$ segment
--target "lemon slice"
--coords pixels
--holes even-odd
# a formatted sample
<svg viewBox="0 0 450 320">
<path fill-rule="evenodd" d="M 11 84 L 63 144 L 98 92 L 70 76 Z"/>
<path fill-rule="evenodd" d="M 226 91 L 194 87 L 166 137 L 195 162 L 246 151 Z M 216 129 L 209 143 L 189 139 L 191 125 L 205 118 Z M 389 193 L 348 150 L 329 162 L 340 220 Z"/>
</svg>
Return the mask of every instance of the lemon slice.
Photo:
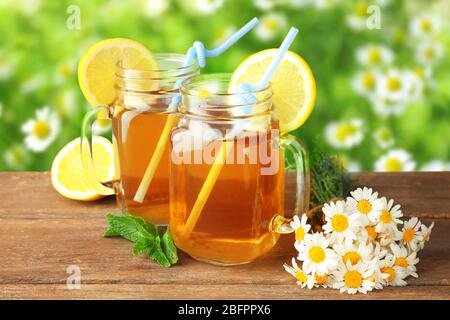
<svg viewBox="0 0 450 320">
<path fill-rule="evenodd" d="M 90 188 L 86 181 L 82 166 L 80 150 L 81 150 L 81 138 L 76 138 L 63 147 L 58 153 L 52 164 L 51 173 L 51 182 L 56 191 L 65 197 L 77 200 L 90 201 L 98 199 L 104 196 L 98 194 L 94 189 Z M 106 182 L 114 179 L 114 156 L 112 143 L 107 139 L 100 136 L 94 136 L 92 147 L 93 158 L 96 177 L 99 181 Z"/>
<path fill-rule="evenodd" d="M 156 59 L 150 51 L 146 49 L 143 45 L 133 40 L 121 38 L 114 38 L 100 41 L 91 46 L 82 57 L 78 67 L 78 79 L 81 90 L 89 104 L 94 107 L 102 105 L 108 105 L 112 103 L 116 96 L 114 82 L 115 84 L 115 74 L 117 65 L 120 60 L 127 69 L 142 70 L 150 70 L 158 68 L 158 64 Z"/>
<path fill-rule="evenodd" d="M 274 112 L 276 117 L 280 123 L 280 129 L 282 133 L 291 131 L 300 127 L 309 117 L 314 107 L 316 92 L 315 80 L 309 66 L 302 57 L 290 51 L 288 51 L 272 77 L 271 82 L 271 89 L 273 93 L 272 99 L 274 107 Z M 255 84 L 260 81 L 273 58 L 279 49 L 269 49 L 258 52 L 252 55 L 242 62 L 235 71 L 232 76 L 229 90 L 236 93 L 240 84 L 244 82 L 251 84 Z"/>
</svg>

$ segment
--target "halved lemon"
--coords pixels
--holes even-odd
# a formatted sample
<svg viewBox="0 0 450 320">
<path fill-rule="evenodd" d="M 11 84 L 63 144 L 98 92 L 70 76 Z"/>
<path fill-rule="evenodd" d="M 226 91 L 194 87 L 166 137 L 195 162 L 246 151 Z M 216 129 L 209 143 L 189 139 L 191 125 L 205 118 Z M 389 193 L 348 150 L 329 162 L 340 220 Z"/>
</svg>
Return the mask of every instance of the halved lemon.
<svg viewBox="0 0 450 320">
<path fill-rule="evenodd" d="M 63 147 L 58 153 L 52 164 L 51 171 L 51 182 L 56 191 L 67 198 L 78 200 L 89 201 L 95 200 L 104 197 L 90 187 L 86 181 L 85 175 L 83 171 L 81 159 L 81 138 L 76 138 Z M 113 145 L 108 139 L 100 136 L 93 136 L 92 150 L 95 174 L 98 180 L 104 182 L 113 180 L 115 175 Z"/>
<path fill-rule="evenodd" d="M 121 61 L 124 66 L 129 69 L 140 70 L 150 70 L 157 69 L 158 65 L 156 58 L 153 55 L 145 46 L 133 40 L 121 38 L 113 38 L 100 41 L 91 46 L 82 57 L 78 67 L 78 79 L 81 90 L 89 104 L 94 107 L 102 105 L 108 105 L 112 103 L 115 98 L 115 75 L 118 62 Z"/>
<path fill-rule="evenodd" d="M 279 120 L 281 132 L 288 132 L 299 128 L 309 117 L 313 109 L 316 96 L 316 90 L 315 79 L 309 66 L 304 59 L 295 53 L 288 51 L 280 64 L 276 70 L 271 80 L 271 89 L 273 93 L 272 99 L 274 107 L 275 116 Z M 265 71 L 276 54 L 279 49 L 267 49 L 254 54 L 243 61 L 233 73 L 229 90 L 235 93 L 239 88 L 240 83 L 256 84 L 260 81 Z"/>
</svg>

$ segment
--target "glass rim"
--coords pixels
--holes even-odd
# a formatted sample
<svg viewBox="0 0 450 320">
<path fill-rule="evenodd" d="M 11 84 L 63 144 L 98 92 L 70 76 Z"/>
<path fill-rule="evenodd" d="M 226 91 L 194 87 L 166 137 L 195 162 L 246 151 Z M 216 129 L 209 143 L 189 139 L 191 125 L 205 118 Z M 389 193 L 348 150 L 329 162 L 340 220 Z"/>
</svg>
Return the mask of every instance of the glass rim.
<svg viewBox="0 0 450 320">
<path fill-rule="evenodd" d="M 173 68 L 145 69 L 136 69 L 123 66 L 122 60 L 117 62 L 116 67 L 115 76 L 127 80 L 162 80 L 165 78 L 180 78 L 188 76 L 193 73 L 197 72 L 199 69 L 198 63 L 194 60 L 191 64 L 184 66 L 186 55 L 175 53 L 154 53 L 153 55 L 157 61 L 161 61 L 172 62 L 180 65 Z"/>
</svg>

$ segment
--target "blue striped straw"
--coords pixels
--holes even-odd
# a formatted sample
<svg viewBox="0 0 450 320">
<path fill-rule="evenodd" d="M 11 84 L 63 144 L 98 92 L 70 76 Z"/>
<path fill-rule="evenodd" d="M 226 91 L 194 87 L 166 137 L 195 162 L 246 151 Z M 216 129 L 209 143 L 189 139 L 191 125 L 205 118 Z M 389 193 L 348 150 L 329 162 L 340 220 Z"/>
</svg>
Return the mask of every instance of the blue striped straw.
<svg viewBox="0 0 450 320">
<path fill-rule="evenodd" d="M 185 61 L 183 65 L 185 67 L 191 64 L 196 60 L 201 68 L 204 68 L 206 64 L 206 58 L 217 57 L 223 53 L 238 41 L 246 34 L 256 26 L 259 22 L 258 18 L 255 17 L 216 48 L 210 50 L 205 48 L 204 44 L 199 41 L 195 41 L 192 47 L 189 48 L 187 52 Z M 173 98 L 168 108 L 168 112 L 175 112 L 177 107 L 181 101 L 181 95 L 177 93 Z M 175 88 L 179 88 L 181 84 L 182 80 L 178 80 L 175 85 Z"/>
</svg>

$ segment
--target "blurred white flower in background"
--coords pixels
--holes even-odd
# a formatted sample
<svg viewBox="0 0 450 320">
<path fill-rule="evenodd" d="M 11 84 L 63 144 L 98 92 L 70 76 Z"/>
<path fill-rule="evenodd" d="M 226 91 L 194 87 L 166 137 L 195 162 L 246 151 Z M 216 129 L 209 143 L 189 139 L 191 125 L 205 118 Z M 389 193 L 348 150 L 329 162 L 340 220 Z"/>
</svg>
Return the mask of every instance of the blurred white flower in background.
<svg viewBox="0 0 450 320">
<path fill-rule="evenodd" d="M 416 68 L 413 70 L 414 74 L 418 76 L 418 77 L 422 82 L 423 87 L 422 88 L 422 96 L 425 95 L 429 94 L 436 86 L 436 82 L 434 78 L 433 77 L 433 72 L 431 67 L 427 66 L 425 67 L 420 67 Z"/>
<path fill-rule="evenodd" d="M 269 13 L 260 18 L 260 22 L 255 29 L 255 34 L 260 40 L 264 41 L 268 41 L 272 40 L 282 32 L 286 27 L 287 23 L 287 19 L 282 13 Z"/>
<path fill-rule="evenodd" d="M 381 127 L 374 132 L 373 137 L 379 147 L 384 149 L 385 148 L 391 147 L 394 143 L 395 141 L 392 133 L 390 129 L 386 127 Z"/>
<path fill-rule="evenodd" d="M 371 105 L 372 103 L 373 110 L 375 113 L 383 118 L 385 118 L 392 115 L 398 115 L 402 113 L 406 109 L 407 103 L 404 101 L 397 101 L 388 99 L 383 97 L 375 96 L 374 97 L 370 99 Z"/>
<path fill-rule="evenodd" d="M 28 153 L 26 149 L 21 145 L 14 145 L 6 150 L 3 155 L 3 158 L 6 164 L 10 169 L 15 170 L 23 170 L 29 162 L 30 158 Z"/>
<path fill-rule="evenodd" d="M 338 0 L 314 0 L 312 2 L 315 8 L 319 10 L 328 9 L 333 7 L 340 1 Z"/>
<path fill-rule="evenodd" d="M 163 14 L 170 8 L 171 4 L 169 0 L 144 0 L 141 7 L 143 8 L 143 12 L 145 16 L 150 17 L 157 17 L 162 15 Z"/>
<path fill-rule="evenodd" d="M 365 96 L 369 98 L 373 96 L 376 92 L 377 85 L 380 78 L 380 72 L 375 69 L 369 69 L 363 70 L 358 72 L 352 80 L 352 86 L 355 91 L 361 95 Z"/>
<path fill-rule="evenodd" d="M 36 119 L 30 119 L 22 125 L 22 130 L 26 135 L 25 140 L 25 144 L 27 148 L 35 152 L 41 152 L 45 150 L 56 138 L 60 128 L 60 121 L 55 111 L 51 111 L 49 107 L 47 106 L 36 111 Z"/>
<path fill-rule="evenodd" d="M 426 42 L 419 44 L 416 50 L 416 58 L 417 62 L 418 62 L 425 65 L 433 65 L 435 64 L 443 57 L 444 53 L 444 48 L 441 43 L 433 42 L 435 43 L 429 42 Z"/>
<path fill-rule="evenodd" d="M 0 0 L 0 5 L 10 8 L 17 11 L 26 16 L 32 16 L 36 14 L 37 14 L 41 7 L 41 0 L 2 0 L 1 2 Z"/>
<path fill-rule="evenodd" d="M 259 9 L 264 11 L 268 11 L 272 9 L 278 4 L 282 3 L 284 1 L 280 0 L 253 0 L 253 3 L 255 7 Z"/>
<path fill-rule="evenodd" d="M 375 164 L 375 171 L 395 172 L 404 171 L 413 171 L 416 165 L 414 161 L 411 156 L 411 154 L 406 151 L 402 149 L 394 149 L 389 151 L 378 159 Z"/>
<path fill-rule="evenodd" d="M 34 92 L 41 88 L 46 82 L 46 81 L 45 77 L 41 74 L 37 74 L 31 76 L 21 83 L 20 88 L 21 93 L 25 94 L 29 94 Z"/>
<path fill-rule="evenodd" d="M 215 47 L 220 45 L 221 44 L 238 30 L 236 27 L 232 26 L 229 26 L 221 28 L 220 29 L 216 31 L 213 35 L 213 41 L 212 45 L 215 46 Z"/>
<path fill-rule="evenodd" d="M 76 95 L 74 91 L 69 90 L 65 90 L 56 96 L 55 103 L 56 108 L 61 116 L 69 118 L 70 117 L 75 114 L 76 110 Z"/>
<path fill-rule="evenodd" d="M 193 0 L 188 2 L 188 5 L 196 12 L 200 14 L 210 14 L 216 11 L 222 7 L 224 2 L 223 0 Z"/>
<path fill-rule="evenodd" d="M 374 4 L 378 5 L 382 7 L 389 5 L 391 2 L 391 0 L 374 0 L 373 3 Z"/>
<path fill-rule="evenodd" d="M 390 69 L 386 74 L 382 75 L 378 83 L 377 90 L 377 96 L 388 100 L 395 101 L 401 101 L 406 102 L 409 98 L 411 87 L 411 74 L 395 69 Z"/>
<path fill-rule="evenodd" d="M 361 31 L 367 28 L 367 21 L 368 15 L 367 11 L 369 6 L 368 3 L 359 1 L 361 2 L 356 3 L 351 14 L 346 17 L 346 22 L 349 27 L 350 28 L 355 31 Z"/>
<path fill-rule="evenodd" d="M 412 19 L 410 25 L 410 31 L 413 36 L 422 38 L 425 37 L 429 37 L 437 33 L 440 29 L 440 19 L 436 16 L 428 14 L 422 14 Z"/>
<path fill-rule="evenodd" d="M 419 169 L 422 171 L 436 172 L 437 171 L 450 171 L 450 163 L 447 163 L 441 160 L 432 160 L 428 162 L 422 165 L 423 166 Z"/>
<path fill-rule="evenodd" d="M 70 59 L 69 59 L 59 63 L 56 69 L 56 71 L 55 80 L 56 84 L 64 84 L 69 78 L 73 76 L 77 65 L 77 62 L 74 61 Z"/>
<path fill-rule="evenodd" d="M 356 50 L 356 57 L 359 63 L 366 66 L 371 66 L 371 67 L 391 64 L 394 59 L 394 54 L 391 49 L 385 46 L 373 44 L 369 44 Z"/>
<path fill-rule="evenodd" d="M 7 54 L 4 50 L 0 48 L 0 80 L 6 80 L 14 73 L 16 66 L 15 60 L 11 54 Z"/>
<path fill-rule="evenodd" d="M 313 3 L 313 0 L 285 0 L 284 2 L 288 5 L 294 8 L 298 8 L 297 9 L 305 7 Z"/>
<path fill-rule="evenodd" d="M 325 136 L 329 144 L 336 148 L 340 148 L 347 149 L 360 144 L 363 138 L 363 121 L 360 119 L 352 119 L 336 122 L 332 122 L 327 125 L 325 129 Z"/>
</svg>

